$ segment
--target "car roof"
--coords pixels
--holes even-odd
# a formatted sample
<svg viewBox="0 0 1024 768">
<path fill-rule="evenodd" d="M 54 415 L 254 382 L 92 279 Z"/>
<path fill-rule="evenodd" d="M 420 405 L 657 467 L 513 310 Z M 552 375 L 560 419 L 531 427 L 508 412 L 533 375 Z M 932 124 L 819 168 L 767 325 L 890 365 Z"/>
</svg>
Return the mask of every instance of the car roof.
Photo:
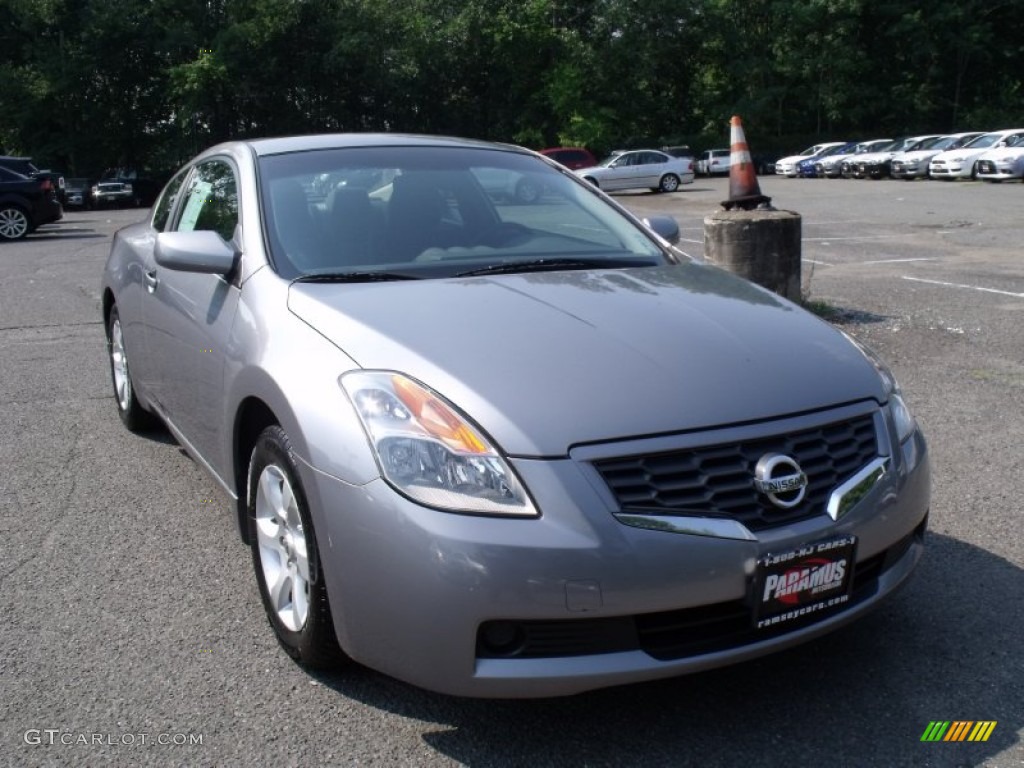
<svg viewBox="0 0 1024 768">
<path fill-rule="evenodd" d="M 233 142 L 212 147 L 209 151 L 231 146 L 248 146 L 258 157 L 285 153 L 340 148 L 395 147 L 447 147 L 500 149 L 530 154 L 530 150 L 509 144 L 500 144 L 471 139 L 394 133 L 336 133 L 267 138 Z"/>
</svg>

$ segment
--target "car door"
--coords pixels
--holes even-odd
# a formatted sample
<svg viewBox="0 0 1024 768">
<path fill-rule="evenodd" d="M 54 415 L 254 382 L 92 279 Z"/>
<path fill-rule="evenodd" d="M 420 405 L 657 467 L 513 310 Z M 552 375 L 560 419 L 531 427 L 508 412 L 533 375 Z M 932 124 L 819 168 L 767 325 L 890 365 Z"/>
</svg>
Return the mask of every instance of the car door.
<svg viewBox="0 0 1024 768">
<path fill-rule="evenodd" d="M 671 157 L 659 152 L 647 151 L 641 153 L 641 163 L 638 167 L 640 172 L 638 174 L 638 186 L 653 188 L 658 187 L 662 175 L 669 170 L 668 165 Z"/>
<path fill-rule="evenodd" d="M 120 292 L 117 298 L 122 326 L 132 365 L 132 376 L 137 387 L 144 389 L 146 401 L 151 401 L 162 411 L 159 392 L 161 377 L 159 370 L 162 361 L 152 352 L 150 329 L 148 325 L 148 304 L 153 298 L 152 278 L 156 270 L 154 255 L 156 235 L 167 227 L 176 202 L 180 188 L 189 173 L 185 168 L 169 181 L 153 209 L 150 221 L 150 230 L 142 237 L 125 242 L 132 257 L 124 261 Z"/>
<path fill-rule="evenodd" d="M 644 172 L 642 157 L 643 153 L 639 152 L 628 152 L 619 157 L 616 168 L 617 171 L 613 189 L 628 189 L 643 185 L 641 179 Z"/>
<path fill-rule="evenodd" d="M 157 397 L 165 417 L 177 433 L 200 455 L 212 462 L 223 421 L 223 374 L 227 344 L 237 306 L 239 290 L 234 273 L 227 276 L 167 269 L 154 263 L 146 276 L 149 299 L 146 306 L 149 351 L 156 361 Z M 183 232 L 205 230 L 215 231 L 240 252 L 239 203 L 236 169 L 227 158 L 212 158 L 199 163 L 189 175 L 169 231 Z"/>
</svg>

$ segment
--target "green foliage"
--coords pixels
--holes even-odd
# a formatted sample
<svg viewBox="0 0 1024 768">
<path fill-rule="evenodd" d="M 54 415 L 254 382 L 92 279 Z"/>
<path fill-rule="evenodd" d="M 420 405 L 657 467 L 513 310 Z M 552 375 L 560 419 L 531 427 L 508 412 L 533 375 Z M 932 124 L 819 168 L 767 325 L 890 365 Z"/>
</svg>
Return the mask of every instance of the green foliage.
<svg viewBox="0 0 1024 768">
<path fill-rule="evenodd" d="M 727 142 L 729 116 L 741 114 L 753 150 L 767 153 L 802 148 L 811 139 L 845 139 L 923 131 L 986 130 L 1023 123 L 1024 19 L 1013 0 L 961 0 L 927 7 L 908 0 L 558 0 L 16 0 L 0 0 L 0 148 L 34 155 L 45 164 L 81 175 L 124 164 L 169 170 L 205 146 L 234 137 L 329 131 L 388 130 L 454 134 L 540 146 L 584 144 L 600 154 L 618 147 L 688 143 L 697 150 Z"/>
</svg>

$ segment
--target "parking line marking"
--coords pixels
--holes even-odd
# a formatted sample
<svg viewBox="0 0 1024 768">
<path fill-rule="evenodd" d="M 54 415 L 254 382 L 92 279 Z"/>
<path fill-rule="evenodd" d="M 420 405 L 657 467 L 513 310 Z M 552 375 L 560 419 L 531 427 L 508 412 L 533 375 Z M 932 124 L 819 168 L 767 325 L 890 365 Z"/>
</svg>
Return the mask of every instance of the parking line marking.
<svg viewBox="0 0 1024 768">
<path fill-rule="evenodd" d="M 1017 293 L 989 288 L 925 279 L 908 276 L 902 276 L 902 279 L 912 281 L 950 287 L 960 288 L 1009 296 L 1024 299 L 1024 293 Z"/>
<path fill-rule="evenodd" d="M 860 263 L 865 265 L 912 262 L 927 261 L 931 261 L 938 260 L 934 257 L 917 257 L 915 258 L 891 259 L 884 259 L 860 262 Z"/>
<path fill-rule="evenodd" d="M 826 262 L 813 259 L 805 258 L 801 261 L 808 263 L 817 265 L 828 266 L 833 266 L 833 264 Z"/>
<path fill-rule="evenodd" d="M 856 241 L 869 240 L 894 239 L 910 237 L 913 233 L 899 233 L 890 235 L 876 235 L 872 236 L 868 235 L 844 237 L 807 237 L 801 238 L 805 242 L 823 242 L 825 243 L 837 241 Z"/>
</svg>

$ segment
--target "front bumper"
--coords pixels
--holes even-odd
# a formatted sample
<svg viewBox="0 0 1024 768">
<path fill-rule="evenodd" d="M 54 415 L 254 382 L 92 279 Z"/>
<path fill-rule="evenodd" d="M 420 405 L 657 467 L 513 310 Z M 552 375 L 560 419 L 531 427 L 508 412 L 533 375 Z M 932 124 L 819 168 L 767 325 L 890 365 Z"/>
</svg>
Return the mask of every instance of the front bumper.
<svg viewBox="0 0 1024 768">
<path fill-rule="evenodd" d="M 932 163 L 929 167 L 929 175 L 933 178 L 969 178 L 972 174 L 973 164 L 969 163 L 958 162 L 946 162 L 939 164 Z"/>
<path fill-rule="evenodd" d="M 985 160 L 977 162 L 977 177 L 980 179 L 1001 181 L 1024 177 L 1024 160 L 1006 161 L 992 161 Z"/>
<path fill-rule="evenodd" d="M 912 162 L 908 163 L 894 162 L 891 167 L 890 174 L 893 178 L 914 179 L 912 178 L 926 177 L 928 174 L 927 164 Z"/>
<path fill-rule="evenodd" d="M 129 204 L 133 202 L 134 198 L 133 192 L 96 192 L 93 197 L 95 205 L 100 206 Z"/>
<path fill-rule="evenodd" d="M 892 471 L 837 522 L 824 513 L 742 538 L 637 528 L 618 522 L 608 489 L 596 481 L 588 452 L 561 460 L 513 460 L 543 516 L 535 519 L 505 519 L 452 514 L 429 509 L 405 499 L 380 479 L 354 487 L 302 464 L 301 470 L 311 505 L 338 638 L 344 650 L 356 661 L 418 686 L 450 694 L 485 697 L 533 697 L 566 695 L 601 687 L 668 677 L 726 665 L 786 648 L 831 631 L 859 617 L 907 580 L 921 555 L 928 508 L 930 480 L 925 442 L 918 433 L 892 457 Z M 750 605 L 755 564 L 762 555 L 847 533 L 858 537 L 853 595 L 844 607 L 770 630 L 754 630 Z M 525 632 L 527 639 L 504 651 L 499 640 L 510 632 Z"/>
</svg>

